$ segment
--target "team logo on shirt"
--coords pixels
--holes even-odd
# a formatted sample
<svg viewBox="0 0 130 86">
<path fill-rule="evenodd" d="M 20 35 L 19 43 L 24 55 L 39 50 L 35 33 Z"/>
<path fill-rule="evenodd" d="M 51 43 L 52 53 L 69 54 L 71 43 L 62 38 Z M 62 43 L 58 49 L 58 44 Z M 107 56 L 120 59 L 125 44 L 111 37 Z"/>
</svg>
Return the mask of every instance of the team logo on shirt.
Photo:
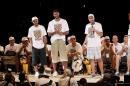
<svg viewBox="0 0 130 86">
<path fill-rule="evenodd" d="M 61 31 L 62 25 L 60 24 L 54 24 L 54 29 L 57 31 Z"/>
<path fill-rule="evenodd" d="M 41 40 L 41 36 L 42 34 L 41 30 L 35 30 L 34 32 L 35 40 Z"/>
<path fill-rule="evenodd" d="M 92 27 L 89 27 L 88 30 L 88 37 L 93 38 L 95 37 L 94 32 Z"/>
</svg>

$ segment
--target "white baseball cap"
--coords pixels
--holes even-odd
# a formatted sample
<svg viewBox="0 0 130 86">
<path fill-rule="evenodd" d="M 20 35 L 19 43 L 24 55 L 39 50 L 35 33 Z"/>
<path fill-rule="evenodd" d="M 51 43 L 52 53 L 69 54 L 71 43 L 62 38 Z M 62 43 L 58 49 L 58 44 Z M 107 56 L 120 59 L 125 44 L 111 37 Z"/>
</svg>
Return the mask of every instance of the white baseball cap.
<svg viewBox="0 0 130 86">
<path fill-rule="evenodd" d="M 22 41 L 27 41 L 29 39 L 26 37 L 22 37 Z"/>
<path fill-rule="evenodd" d="M 92 16 L 93 18 L 94 16 L 94 14 L 89 14 L 88 17 Z"/>
<path fill-rule="evenodd" d="M 75 35 L 72 35 L 70 38 L 70 39 L 75 38 L 76 38 Z"/>
<path fill-rule="evenodd" d="M 37 20 L 39 18 L 35 16 L 33 18 L 32 16 L 32 21 Z"/>
<path fill-rule="evenodd" d="M 14 40 L 15 40 L 13 36 L 11 36 L 10 38 L 9 36 L 9 41 Z"/>
<path fill-rule="evenodd" d="M 105 39 L 110 39 L 110 37 L 109 36 L 105 36 Z"/>
</svg>

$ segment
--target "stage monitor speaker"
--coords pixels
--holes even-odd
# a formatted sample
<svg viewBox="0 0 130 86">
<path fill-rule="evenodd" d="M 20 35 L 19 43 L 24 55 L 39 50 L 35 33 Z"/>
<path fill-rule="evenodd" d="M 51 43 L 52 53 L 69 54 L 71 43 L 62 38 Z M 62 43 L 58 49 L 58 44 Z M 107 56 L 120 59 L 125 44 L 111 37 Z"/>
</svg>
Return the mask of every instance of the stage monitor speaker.
<svg viewBox="0 0 130 86">
<path fill-rule="evenodd" d="M 130 75 L 124 75 L 124 83 L 130 83 Z"/>
</svg>

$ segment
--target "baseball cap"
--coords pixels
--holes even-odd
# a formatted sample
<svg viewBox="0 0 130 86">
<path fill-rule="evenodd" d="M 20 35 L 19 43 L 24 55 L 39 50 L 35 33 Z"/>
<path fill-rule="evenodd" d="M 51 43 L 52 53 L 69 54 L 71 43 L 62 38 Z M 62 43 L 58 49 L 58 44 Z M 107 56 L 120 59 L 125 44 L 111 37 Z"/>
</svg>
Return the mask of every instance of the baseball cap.
<svg viewBox="0 0 130 86">
<path fill-rule="evenodd" d="M 94 16 L 94 14 L 89 14 L 88 17 L 92 16 L 93 18 Z"/>
<path fill-rule="evenodd" d="M 10 38 L 9 36 L 9 41 L 12 40 L 14 40 L 14 37 L 12 35 Z"/>
<path fill-rule="evenodd" d="M 37 19 L 39 18 L 35 16 L 33 18 L 32 16 L 32 21 L 36 20 Z"/>
<path fill-rule="evenodd" d="M 22 41 L 27 41 L 29 39 L 26 37 L 22 37 Z"/>
<path fill-rule="evenodd" d="M 70 38 L 70 39 L 75 38 L 76 38 L 75 35 L 72 35 Z"/>
<path fill-rule="evenodd" d="M 109 36 L 105 36 L 105 39 L 110 39 L 110 37 Z"/>
</svg>

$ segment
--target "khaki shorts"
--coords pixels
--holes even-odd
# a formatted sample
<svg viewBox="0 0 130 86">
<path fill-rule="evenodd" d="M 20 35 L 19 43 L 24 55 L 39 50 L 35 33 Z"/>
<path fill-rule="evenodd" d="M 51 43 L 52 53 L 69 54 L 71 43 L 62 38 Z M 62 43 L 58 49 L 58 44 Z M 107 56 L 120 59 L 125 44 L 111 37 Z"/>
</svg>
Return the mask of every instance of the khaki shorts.
<svg viewBox="0 0 130 86">
<path fill-rule="evenodd" d="M 130 47 L 128 47 L 128 59 L 130 59 Z"/>
<path fill-rule="evenodd" d="M 52 42 L 51 49 L 52 63 L 56 63 L 66 61 L 68 61 L 67 53 L 66 49 L 66 45 L 64 41 L 61 39 L 57 39 L 59 40 L 55 40 L 53 43 Z"/>
</svg>

